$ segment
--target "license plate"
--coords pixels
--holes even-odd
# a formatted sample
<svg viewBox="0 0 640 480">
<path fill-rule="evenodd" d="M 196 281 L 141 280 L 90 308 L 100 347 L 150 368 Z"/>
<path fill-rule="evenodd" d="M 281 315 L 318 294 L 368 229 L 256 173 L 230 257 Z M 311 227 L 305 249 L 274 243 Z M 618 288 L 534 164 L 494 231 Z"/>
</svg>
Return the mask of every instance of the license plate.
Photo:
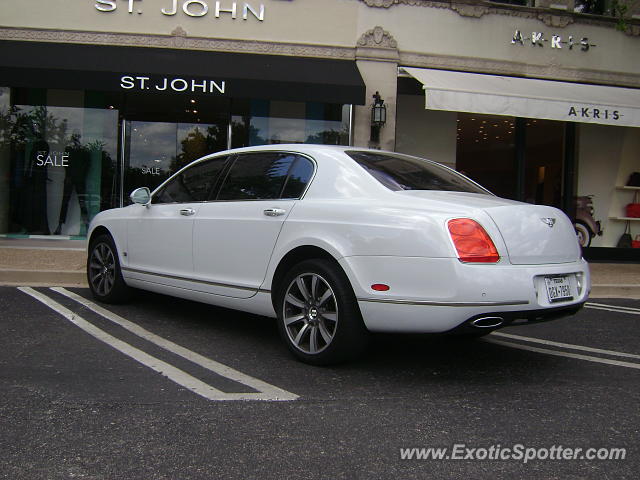
<svg viewBox="0 0 640 480">
<path fill-rule="evenodd" d="M 573 300 L 573 297 L 571 293 L 571 288 L 569 280 L 569 276 L 563 275 L 565 276 L 559 276 L 545 277 L 545 281 L 549 302 L 554 303 Z"/>
</svg>

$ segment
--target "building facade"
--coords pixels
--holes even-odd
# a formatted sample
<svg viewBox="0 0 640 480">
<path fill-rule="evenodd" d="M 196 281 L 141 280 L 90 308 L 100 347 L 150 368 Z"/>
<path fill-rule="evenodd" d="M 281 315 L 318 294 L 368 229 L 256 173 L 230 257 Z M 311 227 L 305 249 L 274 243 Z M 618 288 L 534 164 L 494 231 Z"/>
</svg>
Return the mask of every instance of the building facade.
<svg viewBox="0 0 640 480">
<path fill-rule="evenodd" d="M 179 167 L 202 155 L 231 147 L 273 143 L 324 143 L 374 147 L 427 157 L 458 169 L 501 196 L 560 207 L 577 220 L 593 249 L 633 258 L 636 252 L 614 248 L 625 229 L 640 235 L 640 221 L 627 219 L 624 208 L 640 190 L 626 183 L 640 165 L 640 5 L 630 0 L 623 13 L 616 4 L 567 0 L 506 3 L 471 0 L 253 0 L 245 2 L 226 0 L 32 0 L 19 4 L 0 3 L 0 235 L 82 237 L 90 220 L 99 210 L 127 204 L 128 192 L 140 185 L 156 186 Z M 386 123 L 372 126 L 372 100 L 377 91 L 385 104 Z"/>
</svg>

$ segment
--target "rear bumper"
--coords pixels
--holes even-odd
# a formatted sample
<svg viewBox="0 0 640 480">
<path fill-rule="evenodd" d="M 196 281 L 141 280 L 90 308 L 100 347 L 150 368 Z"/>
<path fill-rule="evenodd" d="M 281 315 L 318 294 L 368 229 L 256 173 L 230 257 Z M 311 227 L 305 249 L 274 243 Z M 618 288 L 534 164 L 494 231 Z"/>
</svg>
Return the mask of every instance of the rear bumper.
<svg viewBox="0 0 640 480">
<path fill-rule="evenodd" d="M 473 316 L 458 326 L 446 333 L 458 334 L 475 333 L 482 331 L 489 332 L 504 327 L 545 322 L 574 315 L 580 311 L 584 306 L 584 302 L 579 304 L 573 304 L 569 306 L 535 310 L 529 310 L 506 312 L 491 312 Z M 483 326 L 482 319 L 499 319 L 500 323 L 494 326 Z"/>
<path fill-rule="evenodd" d="M 507 264 L 485 265 L 464 264 L 455 259 L 442 259 L 387 257 L 347 257 L 340 262 L 350 278 L 366 327 L 372 332 L 441 333 L 464 327 L 475 320 L 485 317 L 495 317 L 501 319 L 496 328 L 524 321 L 541 321 L 573 314 L 579 310 L 587 299 L 590 288 L 589 265 L 583 260 L 571 263 L 524 266 Z M 552 304 L 547 297 L 544 277 L 569 275 L 572 285 L 572 300 Z M 375 292 L 369 287 L 377 282 L 391 286 L 388 292 Z"/>
</svg>

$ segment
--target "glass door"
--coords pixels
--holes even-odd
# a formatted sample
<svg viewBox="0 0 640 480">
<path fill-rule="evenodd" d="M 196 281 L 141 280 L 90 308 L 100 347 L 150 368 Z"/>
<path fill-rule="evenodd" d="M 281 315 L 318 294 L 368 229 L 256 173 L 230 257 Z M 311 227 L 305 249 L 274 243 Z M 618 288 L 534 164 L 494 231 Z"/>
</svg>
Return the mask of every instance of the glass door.
<svg viewBox="0 0 640 480">
<path fill-rule="evenodd" d="M 153 190 L 176 171 L 194 160 L 227 148 L 228 124 L 223 120 L 213 123 L 198 123 L 134 120 L 124 120 L 124 165 L 122 182 L 123 186 L 123 205 L 130 204 L 129 194 L 136 188 L 145 186 Z"/>
</svg>

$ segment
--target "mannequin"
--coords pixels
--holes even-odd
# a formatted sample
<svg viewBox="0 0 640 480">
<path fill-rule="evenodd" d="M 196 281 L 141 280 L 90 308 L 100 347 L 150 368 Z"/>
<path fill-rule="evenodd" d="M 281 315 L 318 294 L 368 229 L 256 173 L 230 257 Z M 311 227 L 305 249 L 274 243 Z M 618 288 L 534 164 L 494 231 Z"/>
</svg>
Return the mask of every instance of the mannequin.
<svg viewBox="0 0 640 480">
<path fill-rule="evenodd" d="M 22 180 L 21 205 L 20 222 L 28 234 L 41 235 L 50 235 L 47 217 L 47 167 L 39 164 L 40 163 L 38 159 L 49 155 L 49 145 L 42 137 L 38 137 L 33 144 L 31 150 L 25 160 Z"/>
<path fill-rule="evenodd" d="M 53 234 L 58 235 L 62 232 L 62 225 L 66 222 L 70 199 L 74 188 L 79 202 L 81 214 L 81 223 L 79 235 L 86 231 L 88 220 L 88 212 L 86 204 L 86 179 L 90 166 L 90 156 L 88 150 L 80 142 L 80 138 L 78 134 L 73 134 L 71 144 L 64 150 L 69 154 L 68 165 L 65 169 L 65 175 L 63 196 L 58 226 Z"/>
</svg>

